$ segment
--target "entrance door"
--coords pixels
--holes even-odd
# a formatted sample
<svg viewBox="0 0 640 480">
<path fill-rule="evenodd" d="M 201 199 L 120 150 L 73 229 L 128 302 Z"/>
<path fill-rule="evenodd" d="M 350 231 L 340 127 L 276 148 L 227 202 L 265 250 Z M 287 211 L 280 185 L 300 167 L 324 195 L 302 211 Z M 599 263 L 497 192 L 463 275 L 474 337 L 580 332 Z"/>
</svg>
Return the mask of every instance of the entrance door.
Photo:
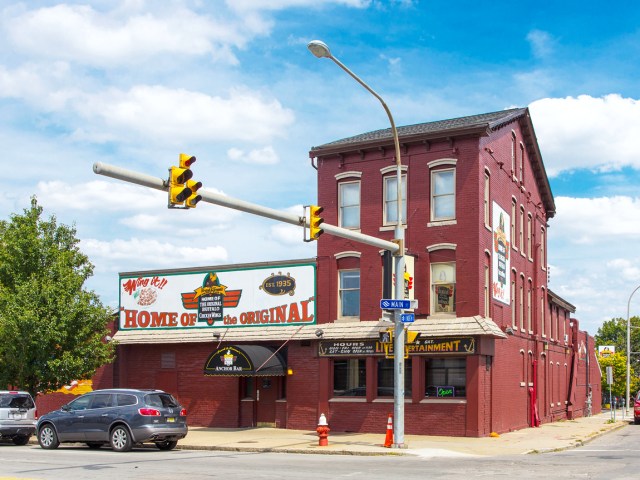
<svg viewBox="0 0 640 480">
<path fill-rule="evenodd" d="M 255 398 L 257 407 L 256 410 L 256 425 L 266 427 L 276 427 L 276 401 L 279 397 L 281 377 L 254 377 L 256 392 Z"/>
</svg>

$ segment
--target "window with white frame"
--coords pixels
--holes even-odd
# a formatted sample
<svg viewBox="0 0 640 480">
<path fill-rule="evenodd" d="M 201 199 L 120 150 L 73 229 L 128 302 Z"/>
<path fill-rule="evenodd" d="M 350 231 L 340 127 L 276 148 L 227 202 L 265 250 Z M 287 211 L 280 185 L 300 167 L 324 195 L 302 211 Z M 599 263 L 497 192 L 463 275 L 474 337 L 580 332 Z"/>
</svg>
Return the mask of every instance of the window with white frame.
<svg viewBox="0 0 640 480">
<path fill-rule="evenodd" d="M 516 135 L 515 131 L 512 130 L 511 135 L 511 172 L 514 177 L 516 173 Z"/>
<path fill-rule="evenodd" d="M 527 329 L 531 334 L 532 332 L 532 306 L 533 308 L 532 301 L 532 281 L 528 279 L 527 288 Z"/>
<path fill-rule="evenodd" d="M 440 313 L 455 313 L 456 279 L 456 266 L 455 262 L 448 262 L 444 263 L 435 263 L 431 264 L 431 312 L 435 314 Z"/>
<path fill-rule="evenodd" d="M 455 220 L 455 169 L 444 169 L 442 170 L 433 170 L 431 173 L 431 221 L 438 221 Z"/>
<path fill-rule="evenodd" d="M 524 184 L 524 159 L 525 153 L 524 144 L 520 142 L 520 148 L 519 169 L 519 180 L 521 184 Z"/>
<path fill-rule="evenodd" d="M 490 215 L 490 176 L 489 172 L 485 170 L 484 175 L 484 223 L 487 228 L 491 228 Z"/>
<path fill-rule="evenodd" d="M 541 227 L 540 238 L 540 263 L 542 270 L 546 270 L 545 246 L 545 231 L 544 227 Z"/>
<path fill-rule="evenodd" d="M 540 313 L 541 333 L 542 337 L 546 337 L 545 318 L 545 289 L 543 288 L 541 289 L 540 308 Z"/>
<path fill-rule="evenodd" d="M 521 276 L 519 294 L 519 320 L 520 328 L 523 332 L 525 328 L 524 321 L 524 277 L 522 274 Z"/>
<path fill-rule="evenodd" d="M 524 238 L 524 207 L 522 206 L 520 207 L 519 226 L 519 247 L 523 256 L 525 255 Z"/>
<path fill-rule="evenodd" d="M 354 181 L 352 182 L 341 182 L 339 185 L 339 226 L 345 228 L 360 229 L 360 193 L 361 185 L 360 181 Z"/>
<path fill-rule="evenodd" d="M 490 269 L 488 264 L 485 264 L 484 269 L 484 314 L 485 318 L 490 318 Z"/>
<path fill-rule="evenodd" d="M 527 254 L 529 259 L 532 260 L 532 217 L 530 213 L 529 213 L 527 217 Z"/>
<path fill-rule="evenodd" d="M 360 312 L 360 270 L 341 270 L 339 273 L 339 311 L 340 317 L 358 317 Z"/>
<path fill-rule="evenodd" d="M 393 225 L 397 224 L 397 202 L 398 198 L 397 187 L 397 176 L 384 176 L 384 217 L 383 221 L 384 225 Z M 402 175 L 401 181 L 402 195 L 402 222 L 406 224 L 406 175 Z"/>
<path fill-rule="evenodd" d="M 511 212 L 511 236 L 510 236 L 512 247 L 517 250 L 516 241 L 515 243 L 516 235 L 516 221 L 517 207 L 517 203 L 515 199 L 512 199 Z"/>
<path fill-rule="evenodd" d="M 512 270 L 511 283 L 511 315 L 512 327 L 516 329 L 516 277 L 516 273 Z"/>
</svg>

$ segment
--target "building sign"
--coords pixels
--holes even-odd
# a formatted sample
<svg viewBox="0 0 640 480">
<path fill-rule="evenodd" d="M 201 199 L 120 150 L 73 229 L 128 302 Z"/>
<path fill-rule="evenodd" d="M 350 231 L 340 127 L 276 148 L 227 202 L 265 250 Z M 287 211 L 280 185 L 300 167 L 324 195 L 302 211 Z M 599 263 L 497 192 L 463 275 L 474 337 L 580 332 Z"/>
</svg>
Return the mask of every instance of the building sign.
<svg viewBox="0 0 640 480">
<path fill-rule="evenodd" d="M 319 341 L 319 356 L 324 357 L 344 356 L 393 355 L 393 344 L 387 343 L 383 343 L 378 340 L 363 340 L 359 341 Z M 428 338 L 424 339 L 420 338 L 413 343 L 405 346 L 406 352 L 411 355 L 471 354 L 475 353 L 475 339 L 471 337 L 452 337 L 448 338 Z"/>
<path fill-rule="evenodd" d="M 316 323 L 315 304 L 315 265 L 311 264 L 261 266 L 242 269 L 219 269 L 172 272 L 143 272 L 139 275 L 120 274 L 120 297 L 119 328 L 123 330 L 142 329 L 178 329 L 224 327 L 304 325 Z"/>
<path fill-rule="evenodd" d="M 281 376 L 285 375 L 286 368 L 283 360 L 274 349 L 260 345 L 244 345 L 240 346 L 229 346 L 221 348 L 213 352 L 208 358 L 205 364 L 204 373 L 207 376 Z"/>
<path fill-rule="evenodd" d="M 605 358 L 615 354 L 615 346 L 599 346 L 598 348 L 598 352 L 599 356 Z"/>
<path fill-rule="evenodd" d="M 510 289 L 509 280 L 510 275 L 511 223 L 510 217 L 494 200 L 492 209 L 493 213 L 493 219 L 492 223 L 493 233 L 492 272 L 492 295 L 494 299 L 509 305 L 511 301 L 510 297 L 511 293 Z"/>
</svg>

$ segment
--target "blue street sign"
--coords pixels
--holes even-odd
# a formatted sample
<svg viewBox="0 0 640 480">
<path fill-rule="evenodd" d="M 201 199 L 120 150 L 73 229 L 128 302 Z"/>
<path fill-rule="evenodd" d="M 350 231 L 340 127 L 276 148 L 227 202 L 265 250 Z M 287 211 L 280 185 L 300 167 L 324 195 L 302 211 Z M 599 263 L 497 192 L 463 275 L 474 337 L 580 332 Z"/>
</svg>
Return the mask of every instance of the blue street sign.
<svg viewBox="0 0 640 480">
<path fill-rule="evenodd" d="M 408 313 L 404 314 L 401 314 L 401 322 L 404 323 L 413 323 L 415 320 L 415 314 L 413 313 Z"/>
<path fill-rule="evenodd" d="M 411 308 L 411 300 L 383 299 L 380 299 L 380 308 L 386 310 L 406 310 Z"/>
</svg>

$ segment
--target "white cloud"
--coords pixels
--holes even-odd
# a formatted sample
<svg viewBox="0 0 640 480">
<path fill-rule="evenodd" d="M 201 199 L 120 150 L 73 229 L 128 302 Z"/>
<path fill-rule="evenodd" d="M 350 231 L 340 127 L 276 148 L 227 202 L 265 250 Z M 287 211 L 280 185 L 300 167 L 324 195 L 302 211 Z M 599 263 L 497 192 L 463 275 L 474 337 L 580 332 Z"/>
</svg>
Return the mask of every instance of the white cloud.
<svg viewBox="0 0 640 480">
<path fill-rule="evenodd" d="M 592 244 L 600 242 L 604 239 L 633 240 L 640 238 L 640 198 L 636 197 L 618 196 L 614 197 L 584 198 L 559 197 L 555 198 L 557 212 L 555 217 L 551 220 L 550 234 L 566 242 Z"/>
<path fill-rule="evenodd" d="M 297 226 L 286 224 L 276 224 L 270 227 L 270 233 L 269 237 L 279 243 L 286 245 L 299 246 L 303 238 L 303 232 L 301 228 Z"/>
<path fill-rule="evenodd" d="M 551 35 L 547 32 L 535 29 L 527 33 L 527 41 L 530 43 L 532 51 L 535 57 L 540 58 L 544 58 L 549 56 L 553 49 L 553 41 Z"/>
<path fill-rule="evenodd" d="M 615 94 L 611 94 L 600 98 L 596 98 L 586 95 L 575 97 L 540 99 L 529 105 L 548 175 L 552 177 L 566 171 L 585 168 L 601 172 L 619 170 L 627 165 L 640 170 L 640 158 L 637 147 L 637 133 L 640 129 L 640 101 Z"/>
<path fill-rule="evenodd" d="M 152 12 L 139 7 L 134 9 L 120 8 L 103 12 L 86 5 L 59 4 L 55 6 L 18 12 L 6 9 L 4 13 L 4 23 L 9 39 L 19 51 L 44 58 L 64 60 L 99 67 L 109 67 L 134 64 L 143 59 L 169 54 L 199 56 L 206 54 L 235 65 L 237 61 L 230 48 L 242 48 L 254 36 L 268 33 L 269 23 L 253 20 L 247 21 L 235 16 L 224 16 L 220 9 L 218 18 L 202 15 L 181 7 L 162 9 Z"/>
<path fill-rule="evenodd" d="M 327 5 L 342 5 L 355 8 L 365 8 L 372 4 L 372 0 L 226 0 L 227 7 L 241 12 L 245 12 L 269 10 L 273 11 L 282 10 L 295 7 L 302 8 L 318 8 Z"/>
<path fill-rule="evenodd" d="M 74 110 L 90 123 L 86 127 L 79 127 L 76 134 L 83 139 L 99 139 L 105 126 L 112 133 L 114 140 L 142 135 L 148 139 L 163 139 L 167 142 L 182 144 L 191 141 L 237 140 L 251 142 L 261 142 L 283 134 L 294 119 L 293 111 L 283 107 L 277 99 L 264 99 L 249 90 L 237 88 L 232 90 L 227 97 L 213 96 L 181 89 L 175 90 L 164 86 L 134 86 L 128 91 L 113 89 L 103 93 L 85 95 L 72 105 Z"/>
<path fill-rule="evenodd" d="M 268 146 L 261 149 L 257 149 L 246 152 L 243 150 L 236 148 L 232 148 L 228 150 L 227 154 L 230 160 L 251 164 L 272 165 L 279 163 L 279 158 L 272 146 Z"/>
<path fill-rule="evenodd" d="M 214 264 L 227 261 L 228 255 L 227 250 L 221 246 L 186 246 L 185 244 L 164 242 L 154 239 L 132 238 L 128 240 L 118 239 L 111 241 L 105 241 L 94 239 L 86 239 L 81 241 L 80 247 L 83 252 L 88 255 L 97 268 L 106 271 L 116 271 L 126 265 L 130 271 L 140 268 L 148 268 L 152 265 L 156 268 L 177 268 L 189 265 L 199 265 Z"/>
</svg>

